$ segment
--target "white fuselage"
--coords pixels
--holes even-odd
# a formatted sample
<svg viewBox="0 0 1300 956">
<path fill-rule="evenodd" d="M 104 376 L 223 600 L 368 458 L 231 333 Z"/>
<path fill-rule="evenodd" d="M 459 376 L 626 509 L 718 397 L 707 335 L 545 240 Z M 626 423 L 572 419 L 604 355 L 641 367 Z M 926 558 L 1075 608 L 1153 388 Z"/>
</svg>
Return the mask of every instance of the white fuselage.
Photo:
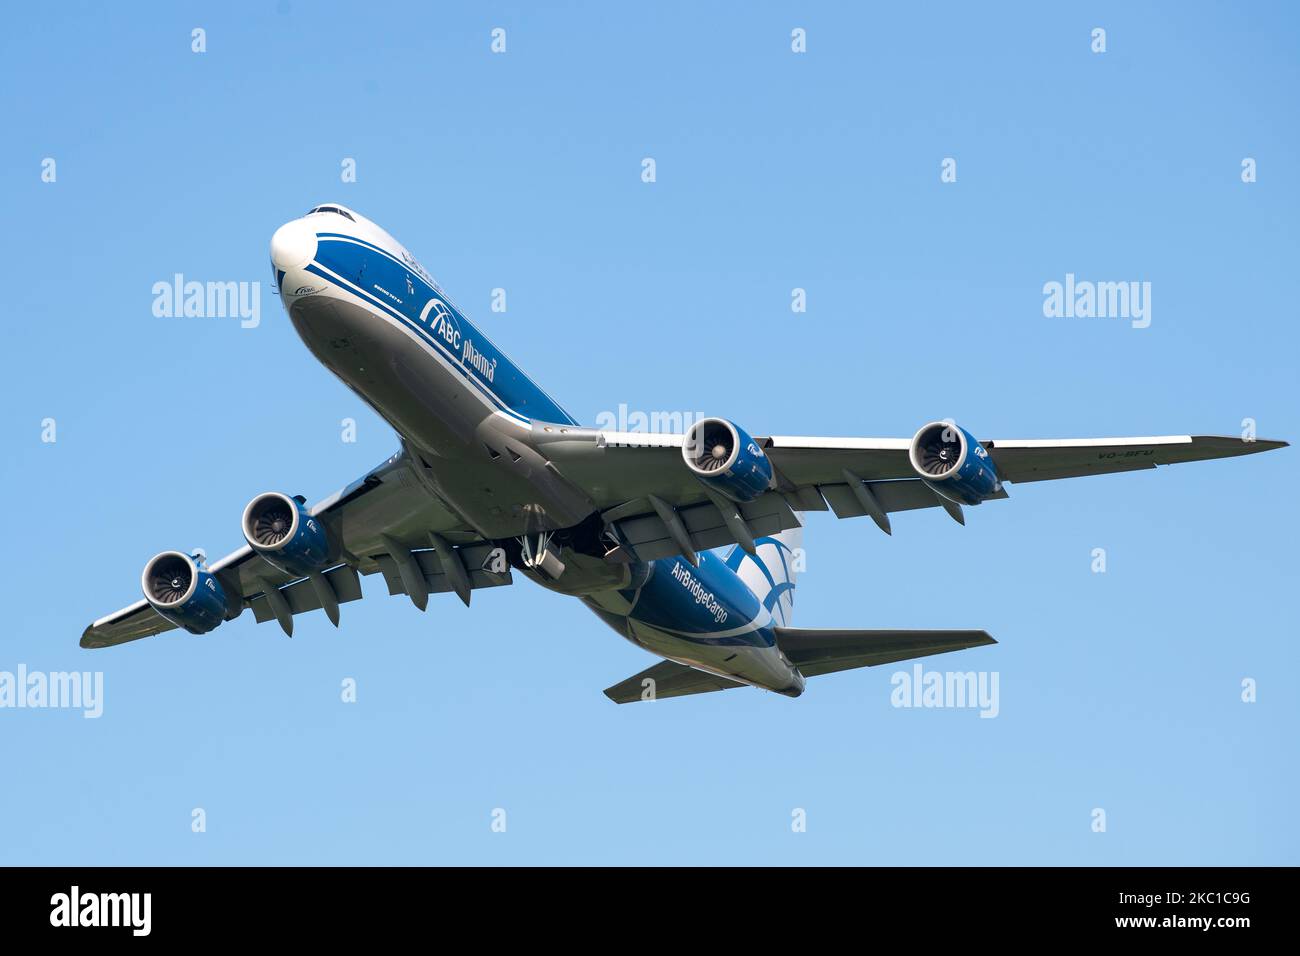
<svg viewBox="0 0 1300 956">
<path fill-rule="evenodd" d="M 329 205 L 280 227 L 271 240 L 271 256 L 278 288 L 293 325 L 313 354 L 390 424 L 402 438 L 422 483 L 485 540 L 520 540 L 532 535 L 600 522 L 589 495 L 548 464 L 532 437 L 538 429 L 561 432 L 579 425 L 466 318 L 409 251 L 378 226 L 348 208 Z M 606 562 L 594 555 L 565 552 L 565 572 L 557 581 L 526 571 L 529 577 L 552 590 L 577 595 L 626 638 L 664 657 L 785 694 L 799 694 L 804 680 L 776 648 L 771 613 L 720 558 L 708 554 L 697 569 L 676 558 L 631 565 Z M 700 593 L 709 594 L 709 606 L 701 607 Z"/>
</svg>

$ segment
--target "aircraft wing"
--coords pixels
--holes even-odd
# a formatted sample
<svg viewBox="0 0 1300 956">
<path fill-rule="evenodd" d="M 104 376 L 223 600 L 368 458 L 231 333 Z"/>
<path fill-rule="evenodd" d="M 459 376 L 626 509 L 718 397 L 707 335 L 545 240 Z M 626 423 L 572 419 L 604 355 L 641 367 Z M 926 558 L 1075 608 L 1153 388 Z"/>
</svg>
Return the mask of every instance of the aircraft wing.
<svg viewBox="0 0 1300 956">
<path fill-rule="evenodd" d="M 909 438 L 840 438 L 773 436 L 755 439 L 772 464 L 776 487 L 749 503 L 738 504 L 706 489 L 681 458 L 685 435 L 612 432 L 584 429 L 556 430 L 540 439 L 545 453 L 562 475 L 584 489 L 602 510 L 607 524 L 618 527 L 632 559 L 646 560 L 714 548 L 794 527 L 801 523 L 796 512 L 832 510 L 839 518 L 870 516 L 886 532 L 891 531 L 888 514 L 920 508 L 942 507 L 964 524 L 961 508 L 936 494 L 918 478 L 909 461 Z M 980 441 L 1004 484 L 1150 469 L 1163 465 L 1248 455 L 1285 446 L 1287 442 L 1215 436 L 1180 436 L 1118 438 Z M 991 498 L 1008 497 L 1001 486 Z"/>
<path fill-rule="evenodd" d="M 421 484 L 408 454 L 404 450 L 309 510 L 341 545 L 341 562 L 322 573 L 329 587 L 325 600 L 342 604 L 361 599 L 360 575 L 382 573 L 390 594 L 407 593 L 422 610 L 429 594 L 454 590 L 467 605 L 472 589 L 511 584 L 510 571 L 486 571 L 492 547 L 442 506 Z M 275 620 L 291 635 L 293 615 L 322 608 L 319 586 L 276 569 L 246 544 L 208 566 L 231 601 L 238 595 L 239 605 L 228 613 L 228 620 L 251 607 L 258 622 Z M 143 599 L 94 622 L 84 632 L 79 645 L 85 648 L 103 648 L 162 633 L 176 628 Z M 326 607 L 326 613 L 337 623 L 338 607 Z"/>
</svg>

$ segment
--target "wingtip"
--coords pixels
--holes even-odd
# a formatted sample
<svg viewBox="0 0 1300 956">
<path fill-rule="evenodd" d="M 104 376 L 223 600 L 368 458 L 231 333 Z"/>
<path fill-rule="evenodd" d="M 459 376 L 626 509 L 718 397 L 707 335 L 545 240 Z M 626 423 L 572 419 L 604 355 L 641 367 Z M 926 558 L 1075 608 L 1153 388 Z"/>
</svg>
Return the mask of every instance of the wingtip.
<svg viewBox="0 0 1300 956">
<path fill-rule="evenodd" d="M 1257 438 L 1247 438 L 1239 436 L 1204 435 L 1202 436 L 1192 436 L 1192 440 L 1209 443 L 1224 443 L 1225 447 L 1240 446 L 1233 454 L 1251 454 L 1288 447 L 1289 441 Z"/>
<path fill-rule="evenodd" d="M 1239 439 L 1243 444 L 1255 446 L 1247 449 L 1245 453 L 1254 453 L 1288 447 L 1290 443 L 1282 440 L 1258 439 Z"/>
<path fill-rule="evenodd" d="M 96 626 L 93 623 L 84 630 L 79 641 L 79 646 L 83 649 L 102 649 L 112 646 L 115 642 L 100 635 L 96 630 Z"/>
</svg>

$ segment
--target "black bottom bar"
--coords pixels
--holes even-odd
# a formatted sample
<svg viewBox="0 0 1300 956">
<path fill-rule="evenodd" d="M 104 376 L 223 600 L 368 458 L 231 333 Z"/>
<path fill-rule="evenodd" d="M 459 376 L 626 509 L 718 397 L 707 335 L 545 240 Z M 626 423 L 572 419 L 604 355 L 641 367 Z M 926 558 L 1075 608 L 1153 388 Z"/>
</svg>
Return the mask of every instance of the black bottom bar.
<svg viewBox="0 0 1300 956">
<path fill-rule="evenodd" d="M 831 933 L 871 940 L 914 931 L 917 943 L 1094 936 L 1185 942 L 1195 937 L 1226 944 L 1260 930 L 1277 933 L 1289 924 L 1283 910 L 1294 870 L 1205 868 L 1008 869 L 569 869 L 17 868 L 0 871 L 0 917 L 11 943 L 30 936 L 91 942 L 144 938 L 205 943 L 286 937 L 300 943 L 374 942 L 419 931 L 440 938 L 472 928 L 495 944 L 515 938 L 535 945 L 559 932 L 574 939 L 641 940 L 651 947 L 724 936 L 806 944 Z"/>
</svg>

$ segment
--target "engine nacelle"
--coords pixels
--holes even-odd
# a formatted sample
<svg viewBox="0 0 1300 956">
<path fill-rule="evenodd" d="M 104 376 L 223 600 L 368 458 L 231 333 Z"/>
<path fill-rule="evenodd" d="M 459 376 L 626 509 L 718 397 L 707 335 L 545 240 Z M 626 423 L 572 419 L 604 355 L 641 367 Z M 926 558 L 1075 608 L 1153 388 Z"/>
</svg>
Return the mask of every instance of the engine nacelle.
<svg viewBox="0 0 1300 956">
<path fill-rule="evenodd" d="M 752 501 L 768 490 L 771 485 L 773 473 L 771 462 L 751 436 L 731 422 L 718 418 L 706 418 L 695 423 L 686 433 L 682 453 L 688 468 L 707 485 L 733 501 L 740 502 Z"/>
<path fill-rule="evenodd" d="M 193 557 L 178 551 L 165 551 L 156 556 L 147 563 L 142 574 L 142 590 L 147 601 L 162 617 L 193 634 L 204 634 L 214 629 L 225 620 L 227 609 L 226 597 L 218 580 Z"/>
<path fill-rule="evenodd" d="M 1001 487 L 996 471 L 986 449 L 969 432 L 954 424 L 940 421 L 927 424 L 916 433 L 910 445 L 909 456 L 912 467 L 930 488 L 947 499 L 960 504 L 975 505 L 996 495 Z"/>
<path fill-rule="evenodd" d="M 302 576 L 325 569 L 331 562 L 331 546 L 326 530 L 320 521 L 310 515 L 301 501 L 277 492 L 268 492 L 255 497 L 244 509 L 242 527 L 245 538 L 253 549 L 271 564 L 287 573 Z"/>
</svg>

